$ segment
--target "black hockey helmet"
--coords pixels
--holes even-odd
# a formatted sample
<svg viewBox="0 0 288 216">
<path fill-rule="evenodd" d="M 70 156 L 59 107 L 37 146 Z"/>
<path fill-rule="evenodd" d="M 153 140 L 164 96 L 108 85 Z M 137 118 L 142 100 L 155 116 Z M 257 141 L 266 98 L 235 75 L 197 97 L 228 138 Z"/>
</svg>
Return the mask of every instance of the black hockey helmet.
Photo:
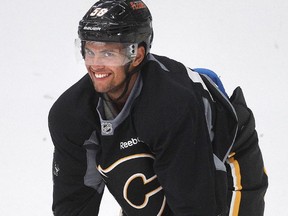
<svg viewBox="0 0 288 216">
<path fill-rule="evenodd" d="M 152 17 L 148 8 L 141 0 L 99 0 L 92 6 L 80 22 L 79 24 L 78 33 L 79 39 L 84 42 L 89 41 L 110 42 L 123 43 L 138 44 L 145 45 L 146 50 L 146 54 L 149 53 L 153 37 L 152 21 Z"/>
</svg>

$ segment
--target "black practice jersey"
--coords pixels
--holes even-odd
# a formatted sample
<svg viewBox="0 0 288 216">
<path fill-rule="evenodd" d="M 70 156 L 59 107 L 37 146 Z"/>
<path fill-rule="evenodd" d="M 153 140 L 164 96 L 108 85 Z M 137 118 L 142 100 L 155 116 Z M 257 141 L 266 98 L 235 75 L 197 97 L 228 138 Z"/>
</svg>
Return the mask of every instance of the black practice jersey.
<svg viewBox="0 0 288 216">
<path fill-rule="evenodd" d="M 49 126 L 52 139 L 55 146 L 53 169 L 54 190 L 53 199 L 53 211 L 56 216 L 94 216 L 98 214 L 99 208 L 105 184 L 121 207 L 124 215 L 140 216 L 165 215 L 186 215 L 217 215 L 225 211 L 226 190 L 226 169 L 224 163 L 235 137 L 235 132 L 237 123 L 233 110 L 228 111 L 229 115 L 220 113 L 225 120 L 226 128 L 224 133 L 225 139 L 215 136 L 215 113 L 219 112 L 214 105 L 214 100 L 208 92 L 199 74 L 195 73 L 176 61 L 160 56 L 150 55 L 142 69 L 127 101 L 120 113 L 114 118 L 107 120 L 105 114 L 104 99 L 96 93 L 88 75 L 85 76 L 62 95 L 53 106 L 49 115 Z M 214 140 L 223 142 L 223 148 L 215 147 Z"/>
</svg>

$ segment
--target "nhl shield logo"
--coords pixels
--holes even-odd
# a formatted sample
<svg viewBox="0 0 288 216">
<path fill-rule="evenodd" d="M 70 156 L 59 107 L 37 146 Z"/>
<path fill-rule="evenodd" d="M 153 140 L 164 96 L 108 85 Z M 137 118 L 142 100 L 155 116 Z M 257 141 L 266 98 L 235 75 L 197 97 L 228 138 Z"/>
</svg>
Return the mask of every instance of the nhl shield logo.
<svg viewBox="0 0 288 216">
<path fill-rule="evenodd" d="M 108 122 L 102 122 L 101 125 L 101 129 L 102 135 L 113 135 L 113 127 L 112 123 Z"/>
</svg>

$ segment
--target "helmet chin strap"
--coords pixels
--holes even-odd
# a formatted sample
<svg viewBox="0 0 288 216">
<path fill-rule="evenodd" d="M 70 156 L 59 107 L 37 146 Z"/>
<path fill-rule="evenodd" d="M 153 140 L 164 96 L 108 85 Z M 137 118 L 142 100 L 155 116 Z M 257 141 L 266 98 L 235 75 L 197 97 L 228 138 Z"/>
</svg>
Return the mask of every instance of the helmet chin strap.
<svg viewBox="0 0 288 216">
<path fill-rule="evenodd" d="M 120 85 L 119 83 L 119 87 L 125 84 L 125 87 L 121 95 L 117 98 L 112 101 L 110 98 L 110 100 L 111 102 L 116 103 L 120 101 L 126 94 L 128 90 L 129 86 L 132 76 L 140 71 L 142 67 L 145 64 L 146 60 L 146 55 L 145 57 L 141 63 L 133 69 L 130 71 L 129 72 L 129 68 L 132 62 L 132 60 L 124 65 L 125 74 L 125 78 L 123 82 Z"/>
</svg>

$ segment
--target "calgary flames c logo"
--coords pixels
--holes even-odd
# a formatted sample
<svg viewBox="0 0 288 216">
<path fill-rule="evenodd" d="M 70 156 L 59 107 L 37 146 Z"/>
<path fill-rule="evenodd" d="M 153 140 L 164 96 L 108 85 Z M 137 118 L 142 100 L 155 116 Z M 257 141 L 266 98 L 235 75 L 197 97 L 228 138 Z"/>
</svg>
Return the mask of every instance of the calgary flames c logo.
<svg viewBox="0 0 288 216">
<path fill-rule="evenodd" d="M 104 177 L 108 187 L 113 188 L 113 191 L 122 197 L 122 199 L 118 201 L 125 210 L 128 215 L 162 215 L 166 204 L 166 199 L 162 188 L 158 181 L 157 177 L 153 170 L 153 166 L 154 158 L 151 154 L 137 154 L 128 156 L 121 159 L 117 161 L 107 168 L 103 169 L 99 164 L 98 169 L 102 175 Z M 125 169 L 125 172 L 122 170 Z"/>
<path fill-rule="evenodd" d="M 159 192 L 163 188 L 154 180 L 158 177 L 156 175 L 150 178 L 151 179 L 146 179 L 146 175 L 139 173 L 130 177 L 127 181 L 124 187 L 123 194 L 125 199 L 129 204 L 135 208 L 139 209 L 144 208 L 147 204 L 149 200 L 150 197 Z M 142 191 L 138 191 L 140 187 L 144 189 Z M 129 194 L 134 194 L 134 196 L 129 197 Z M 136 191 L 132 193 L 128 191 Z M 138 193 L 135 197 L 135 193 L 139 192 Z"/>
</svg>

